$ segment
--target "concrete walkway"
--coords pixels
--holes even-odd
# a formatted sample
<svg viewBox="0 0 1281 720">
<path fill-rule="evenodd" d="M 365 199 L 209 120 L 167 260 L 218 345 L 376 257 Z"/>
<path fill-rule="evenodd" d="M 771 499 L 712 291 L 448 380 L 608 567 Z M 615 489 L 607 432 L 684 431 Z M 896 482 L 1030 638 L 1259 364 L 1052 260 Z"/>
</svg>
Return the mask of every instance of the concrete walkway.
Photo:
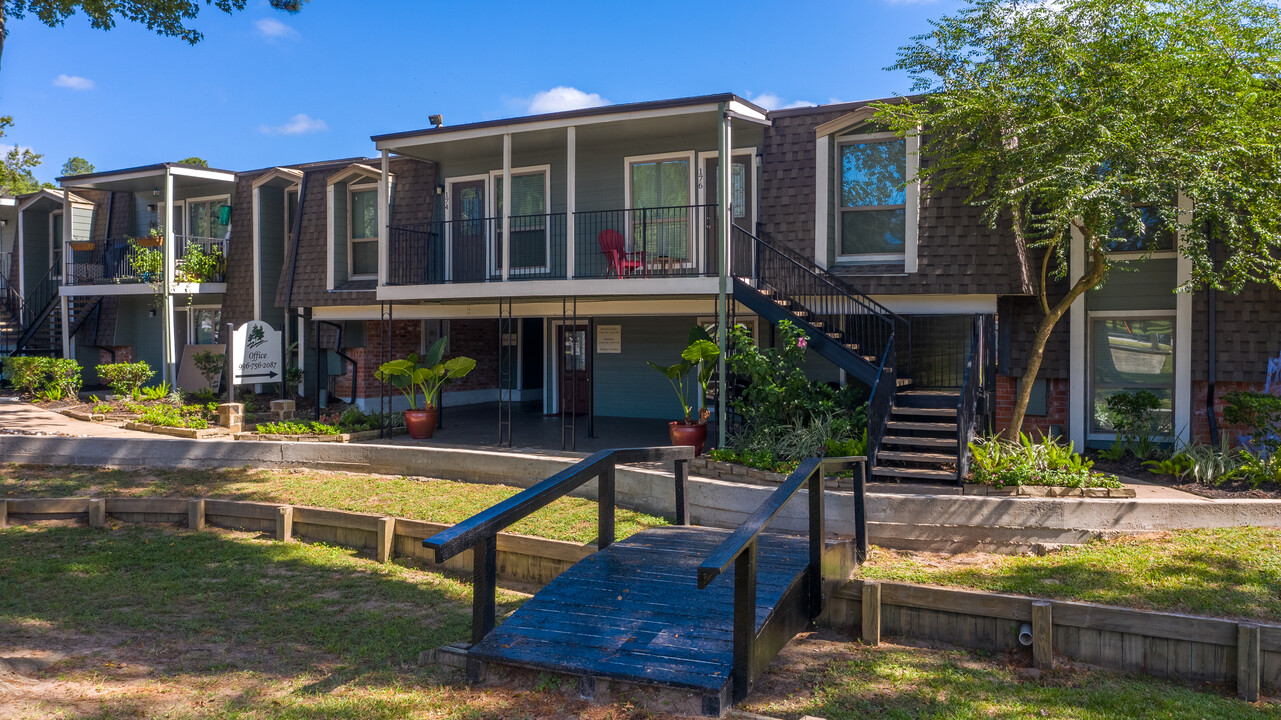
<svg viewBox="0 0 1281 720">
<path fill-rule="evenodd" d="M 85 422 L 8 397 L 0 397 L 0 434 L 13 434 L 78 437 L 131 438 L 156 438 L 154 434 L 130 430 L 103 423 Z"/>
</svg>

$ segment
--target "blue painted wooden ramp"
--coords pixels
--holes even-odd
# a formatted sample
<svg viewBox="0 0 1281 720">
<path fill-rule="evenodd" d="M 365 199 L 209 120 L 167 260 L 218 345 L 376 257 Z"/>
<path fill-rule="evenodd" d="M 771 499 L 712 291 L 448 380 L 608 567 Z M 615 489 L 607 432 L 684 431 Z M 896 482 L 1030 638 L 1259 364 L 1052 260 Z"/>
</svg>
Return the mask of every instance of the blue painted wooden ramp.
<svg viewBox="0 0 1281 720">
<path fill-rule="evenodd" d="M 690 451 L 684 447 L 604 451 L 424 542 L 442 560 L 470 547 L 474 549 L 473 643 L 467 652 L 470 675 L 478 678 L 483 662 L 579 676 L 582 688 L 594 688 L 597 679 L 689 691 L 699 697 L 704 715 L 718 716 L 746 696 L 752 683 L 785 644 L 817 618 L 829 593 L 848 579 L 865 538 L 847 541 L 824 537 L 822 491 L 806 493 L 812 531 L 801 536 L 763 532 L 763 528 L 802 487 L 821 488 L 824 460 L 807 460 L 736 531 L 685 525 L 684 470 Z M 494 606 L 496 531 L 592 479 L 598 480 L 601 527 L 598 550 L 557 577 L 495 627 Z M 647 530 L 613 543 L 613 488 L 615 463 L 674 459 L 678 525 Z M 828 462 L 828 471 L 856 466 L 855 490 L 863 487 L 862 458 Z"/>
</svg>

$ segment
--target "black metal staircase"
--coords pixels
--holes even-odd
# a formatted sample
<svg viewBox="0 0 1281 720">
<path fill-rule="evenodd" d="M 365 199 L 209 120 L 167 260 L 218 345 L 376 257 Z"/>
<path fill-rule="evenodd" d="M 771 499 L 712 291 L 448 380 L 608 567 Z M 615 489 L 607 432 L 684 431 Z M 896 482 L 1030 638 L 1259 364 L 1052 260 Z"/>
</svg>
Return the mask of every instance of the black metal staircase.
<svg viewBox="0 0 1281 720">
<path fill-rule="evenodd" d="M 975 315 L 968 355 L 955 357 L 961 388 L 914 387 L 911 377 L 912 324 L 802 255 L 735 226 L 732 265 L 734 300 L 774 324 L 787 319 L 807 334 L 810 348 L 845 372 L 848 378 L 870 387 L 867 452 L 873 478 L 894 481 L 960 482 L 966 472 L 968 445 L 979 424 L 987 362 L 992 352 L 990 316 Z M 907 368 L 899 366 L 900 355 L 907 359 Z"/>
</svg>

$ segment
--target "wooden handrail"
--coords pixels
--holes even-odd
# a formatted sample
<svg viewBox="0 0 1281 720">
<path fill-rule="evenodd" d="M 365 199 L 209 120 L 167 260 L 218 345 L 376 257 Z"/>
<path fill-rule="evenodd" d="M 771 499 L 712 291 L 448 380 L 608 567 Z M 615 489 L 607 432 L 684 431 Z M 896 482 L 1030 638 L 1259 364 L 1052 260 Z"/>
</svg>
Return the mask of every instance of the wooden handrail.
<svg viewBox="0 0 1281 720">
<path fill-rule="evenodd" d="M 698 588 L 703 589 L 732 566 L 734 571 L 732 691 L 735 703 L 746 697 L 753 679 L 764 667 L 756 656 L 756 600 L 757 546 L 760 533 L 802 487 L 808 489 L 808 559 L 806 591 L 807 611 L 811 621 L 820 615 L 824 605 L 822 564 L 825 547 L 825 474 L 862 467 L 855 471 L 856 517 L 856 541 L 861 559 L 866 556 L 866 529 L 863 497 L 867 464 L 865 457 L 823 459 L 811 458 L 804 460 L 770 496 L 698 567 Z"/>
</svg>

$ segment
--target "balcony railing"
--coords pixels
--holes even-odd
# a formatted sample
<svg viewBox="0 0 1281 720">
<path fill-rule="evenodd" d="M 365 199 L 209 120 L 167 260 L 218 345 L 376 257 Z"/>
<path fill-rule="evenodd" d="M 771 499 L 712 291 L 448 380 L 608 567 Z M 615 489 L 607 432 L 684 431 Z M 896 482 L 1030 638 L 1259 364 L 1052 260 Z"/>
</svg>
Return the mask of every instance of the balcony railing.
<svg viewBox="0 0 1281 720">
<path fill-rule="evenodd" d="M 71 253 L 66 282 L 72 285 L 89 285 L 162 282 L 164 267 L 164 250 L 162 245 L 150 245 L 158 241 L 147 238 L 137 239 L 125 237 L 72 242 L 70 246 Z M 225 239 L 190 236 L 175 236 L 175 278 L 178 282 L 211 283 L 226 283 L 226 261 L 227 243 Z"/>
<path fill-rule="evenodd" d="M 577 212 L 573 214 L 573 278 L 652 278 L 715 275 L 718 269 L 715 205 Z M 411 285 L 487 282 L 503 280 L 502 217 L 491 217 L 389 227 L 388 285 Z M 564 212 L 509 217 L 511 240 L 508 249 L 508 281 L 563 279 L 569 277 L 568 218 Z"/>
</svg>

